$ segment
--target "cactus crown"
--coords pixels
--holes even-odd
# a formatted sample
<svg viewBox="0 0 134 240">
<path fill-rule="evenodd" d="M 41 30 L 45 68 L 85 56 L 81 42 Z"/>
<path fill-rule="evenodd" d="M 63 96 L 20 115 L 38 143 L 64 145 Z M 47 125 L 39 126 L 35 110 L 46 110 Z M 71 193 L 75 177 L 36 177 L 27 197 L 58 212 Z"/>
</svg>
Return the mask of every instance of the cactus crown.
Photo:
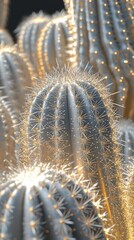
<svg viewBox="0 0 134 240">
<path fill-rule="evenodd" d="M 68 169 L 62 166 L 59 171 L 57 166 L 51 167 L 47 165 L 38 164 L 38 166 L 29 167 L 25 167 L 14 173 L 9 174 L 3 179 L 3 183 L 0 187 L 0 218 L 5 220 L 0 223 L 0 233 L 1 239 L 15 239 L 19 240 L 28 239 L 42 239 L 61 240 L 65 239 L 72 240 L 70 239 L 84 240 L 93 239 L 104 240 L 106 239 L 104 231 L 102 226 L 102 222 L 98 216 L 98 212 L 95 207 L 94 192 L 93 188 L 86 187 L 82 181 L 82 176 L 77 178 L 75 170 L 72 174 L 67 175 Z"/>
</svg>

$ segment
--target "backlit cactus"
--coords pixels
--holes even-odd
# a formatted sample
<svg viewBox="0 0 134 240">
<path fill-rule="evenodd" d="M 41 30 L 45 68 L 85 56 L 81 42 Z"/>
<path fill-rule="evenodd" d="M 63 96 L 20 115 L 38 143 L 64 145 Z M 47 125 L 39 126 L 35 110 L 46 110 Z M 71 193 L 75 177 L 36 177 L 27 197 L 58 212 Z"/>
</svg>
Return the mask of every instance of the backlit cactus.
<svg viewBox="0 0 134 240">
<path fill-rule="evenodd" d="M 121 151 L 123 162 L 124 165 L 128 165 L 129 164 L 133 161 L 134 157 L 134 123 L 132 121 L 128 120 L 122 120 L 119 125 L 119 139 L 121 147 Z"/>
<path fill-rule="evenodd" d="M 78 179 L 74 172 L 71 176 L 66 175 L 66 172 L 62 166 L 59 171 L 56 166 L 52 169 L 48 166 L 39 165 L 36 167 L 25 167 L 16 173 L 14 175 L 13 171 L 10 175 L 7 175 L 7 180 L 2 182 L 0 186 L 0 229 L 0 238 L 5 240 L 10 239 L 14 239 L 21 240 L 25 239 L 29 240 L 36 239 L 42 239 L 61 240 L 66 239 L 71 240 L 86 240 L 93 239 L 104 240 L 106 239 L 103 228 L 102 222 L 98 216 L 98 212 L 94 204 L 94 199 L 91 188 L 89 191 L 85 185 L 83 189 L 82 181 Z"/>
<path fill-rule="evenodd" d="M 102 198 L 105 198 L 105 202 L 104 207 L 107 212 L 112 224 L 116 224 L 116 236 L 122 235 L 122 239 L 126 239 L 126 235 L 124 223 L 124 215 L 121 203 L 121 193 L 119 179 L 120 170 L 118 151 L 116 146 L 112 107 L 108 94 L 103 84 L 97 76 L 88 74 L 85 72 L 64 68 L 59 72 L 55 72 L 45 80 L 40 87 L 40 91 L 35 98 L 30 111 L 29 122 L 29 142 L 31 150 L 31 162 L 36 157 L 46 162 L 53 159 L 54 163 L 61 163 L 61 165 L 66 162 L 66 164 L 72 162 L 74 166 L 83 166 L 86 176 L 92 179 L 93 183 L 98 183 L 99 188 Z M 43 89 L 43 83 L 45 87 Z"/>
<path fill-rule="evenodd" d="M 133 49 L 134 41 L 134 35 L 132 35 L 130 29 L 133 25 L 133 17 L 129 14 L 130 8 L 126 6 L 128 1 L 122 0 L 124 1 L 119 0 L 115 1 L 111 0 L 102 0 L 98 1 L 90 0 L 70 0 L 72 1 L 65 0 L 67 8 L 69 14 L 74 14 L 75 18 L 77 36 L 74 36 L 75 41 L 76 39 L 78 65 L 80 65 L 84 68 L 87 63 L 93 66 L 95 71 L 99 71 L 104 77 L 106 75 L 107 83 L 111 84 L 111 92 L 119 92 L 114 96 L 114 101 L 118 104 L 125 107 L 125 109 L 119 107 L 119 112 L 126 117 L 134 118 L 134 70 L 134 47 Z"/>
<path fill-rule="evenodd" d="M 6 27 L 5 26 L 7 21 L 8 9 L 10 0 L 0 0 L 0 28 Z"/>
<path fill-rule="evenodd" d="M 10 105 L 0 98 L 0 173 L 2 169 L 9 164 L 7 161 L 13 162 L 16 157 L 16 145 L 18 132 L 16 124 L 17 124 L 17 120 L 15 116 L 16 115 L 12 113 L 12 110 Z"/>
<path fill-rule="evenodd" d="M 21 110 L 23 106 L 24 99 L 25 87 L 31 87 L 32 85 L 32 77 L 33 71 L 29 63 L 25 61 L 24 61 L 23 57 L 24 56 L 17 52 L 17 50 L 13 47 L 1 47 L 0 50 L 0 86 L 2 90 L 3 95 L 7 96 L 9 101 L 11 101 L 13 105 L 15 110 Z"/>
<path fill-rule="evenodd" d="M 13 45 L 13 40 L 11 36 L 7 31 L 7 30 L 4 29 L 0 29 L 0 44 L 5 45 Z"/>
<path fill-rule="evenodd" d="M 67 24 L 67 16 L 63 11 L 62 13 L 58 13 L 54 15 L 52 19 L 44 27 L 41 31 L 38 42 L 38 50 L 37 48 L 38 54 L 38 60 L 40 64 L 42 74 L 44 77 L 45 72 L 49 72 L 52 68 L 57 66 L 58 63 L 61 67 L 62 66 L 68 62 L 67 59 L 68 54 L 67 53 L 68 36 L 69 36 Z"/>
<path fill-rule="evenodd" d="M 37 43 L 40 33 L 41 29 L 46 25 L 46 23 L 50 21 L 50 18 L 46 15 L 43 14 L 43 12 L 41 12 L 37 14 L 33 14 L 23 22 L 17 30 L 18 34 L 18 46 L 19 50 L 21 53 L 25 53 L 30 62 L 32 63 L 37 74 L 39 71 L 39 64 L 37 58 Z"/>
</svg>

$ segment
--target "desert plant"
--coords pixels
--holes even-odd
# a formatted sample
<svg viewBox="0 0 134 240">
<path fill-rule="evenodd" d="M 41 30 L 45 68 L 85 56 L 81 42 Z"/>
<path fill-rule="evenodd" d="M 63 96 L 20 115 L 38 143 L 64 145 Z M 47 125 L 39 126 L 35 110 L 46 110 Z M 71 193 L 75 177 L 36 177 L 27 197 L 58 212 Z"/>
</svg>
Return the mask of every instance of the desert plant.
<svg viewBox="0 0 134 240">
<path fill-rule="evenodd" d="M 8 9 L 10 0 L 0 0 L 0 28 L 4 28 L 6 24 L 7 20 L 8 13 Z"/>
<path fill-rule="evenodd" d="M 62 13 L 57 13 L 52 17 L 51 21 L 48 22 L 41 31 L 38 42 L 37 50 L 38 54 L 38 61 L 39 61 L 42 74 L 44 77 L 45 72 L 49 72 L 52 68 L 57 66 L 57 62 L 60 66 L 62 66 L 67 63 L 67 51 L 68 37 L 67 16 L 65 12 L 60 12 Z"/>
<path fill-rule="evenodd" d="M 30 111 L 29 120 L 29 143 L 31 150 L 31 160 L 37 157 L 43 161 L 51 161 L 65 163 L 73 162 L 74 166 L 84 166 L 84 171 L 88 177 L 92 179 L 93 183 L 98 183 L 98 184 L 101 195 L 106 201 L 103 207 L 107 211 L 112 224 L 116 224 L 116 237 L 123 233 L 125 238 L 121 238 L 126 240 L 123 211 L 121 204 L 120 173 L 120 167 L 118 149 L 117 149 L 114 119 L 111 101 L 104 85 L 97 75 L 76 70 L 71 70 L 67 68 L 63 68 L 60 72 L 57 69 L 52 75 L 47 77 L 40 87 L 40 90 L 34 100 Z M 45 88 L 42 87 L 44 83 Z"/>
<path fill-rule="evenodd" d="M 5 45 L 13 45 L 13 40 L 11 36 L 8 32 L 8 31 L 4 29 L 0 29 L 0 44 Z"/>
<path fill-rule="evenodd" d="M 79 1 L 73 0 L 70 1 L 66 0 L 65 1 L 67 8 L 68 14 L 74 15 L 75 23 L 76 33 L 72 36 L 76 43 L 77 60 L 77 64 L 84 68 L 86 64 L 92 65 L 95 71 L 99 71 L 102 75 L 106 77 L 106 82 L 111 85 L 111 92 L 117 92 L 119 93 L 113 97 L 114 101 L 118 104 L 126 108 L 118 108 L 120 115 L 134 119 L 134 83 L 133 85 L 134 73 L 133 69 L 134 67 L 134 35 L 130 33 L 133 26 L 133 18 L 130 13 L 130 9 L 127 5 L 127 1 L 123 0 L 113 1 L 103 0 L 99 1 L 77 0 Z"/>
<path fill-rule="evenodd" d="M 44 15 L 44 13 L 42 12 L 37 13 L 39 14 L 34 13 L 20 24 L 21 25 L 17 28 L 18 42 L 18 46 L 19 50 L 21 53 L 25 53 L 30 62 L 32 63 L 37 74 L 39 71 L 39 64 L 37 58 L 37 43 L 40 33 L 41 29 L 46 25 L 46 23 L 50 21 L 50 19 L 48 15 Z"/>
<path fill-rule="evenodd" d="M 2 182 L 0 186 L 1 193 L 0 198 L 0 220 L 1 218 L 0 227 L 0 235 L 1 239 L 15 239 L 19 240 L 28 239 L 30 240 L 35 239 L 49 239 L 53 240 L 72 239 L 82 240 L 95 239 L 102 240 L 106 239 L 101 220 L 98 215 L 98 211 L 94 204 L 94 197 L 93 190 L 86 187 L 83 188 L 83 184 L 79 176 L 78 179 L 75 173 L 67 175 L 67 171 L 62 167 L 60 166 L 61 171 L 55 166 L 51 167 L 46 165 L 37 165 L 39 166 L 28 167 L 24 167 L 21 169 L 13 171 L 2 179 Z"/>
<path fill-rule="evenodd" d="M 16 151 L 17 137 L 18 133 L 17 124 L 17 119 L 11 108 L 11 106 L 1 98 L 0 99 L 0 171 L 9 164 L 8 161 L 12 162 L 12 164 L 14 159 L 18 160 L 17 159 Z"/>
<path fill-rule="evenodd" d="M 134 238 L 134 207 L 134 157 L 133 160 L 127 167 L 125 172 L 126 176 L 125 180 L 124 181 L 124 207 L 126 211 L 126 216 L 128 227 L 129 232 L 128 239 L 133 240 Z"/>
<path fill-rule="evenodd" d="M 121 151 L 123 163 L 123 165 L 127 165 L 131 163 L 133 161 L 134 157 L 134 123 L 132 121 L 128 120 L 122 120 L 119 124 L 119 139 L 121 147 Z"/>
<path fill-rule="evenodd" d="M 0 86 L 2 90 L 3 95 L 7 96 L 9 101 L 11 101 L 13 105 L 13 108 L 20 111 L 22 109 L 24 98 L 25 87 L 29 87 L 32 86 L 32 80 L 33 70 L 31 66 L 28 62 L 29 61 L 24 61 L 23 57 L 24 56 L 19 53 L 18 53 L 16 48 L 14 47 L 2 47 L 1 45 L 0 52 Z"/>
</svg>

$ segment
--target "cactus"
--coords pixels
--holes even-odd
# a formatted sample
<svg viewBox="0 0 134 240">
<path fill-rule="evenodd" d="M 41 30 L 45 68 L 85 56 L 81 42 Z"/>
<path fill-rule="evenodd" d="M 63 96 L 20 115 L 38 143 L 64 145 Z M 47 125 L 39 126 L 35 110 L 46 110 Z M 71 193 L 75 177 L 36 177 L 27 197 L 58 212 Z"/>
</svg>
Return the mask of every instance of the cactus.
<svg viewBox="0 0 134 240">
<path fill-rule="evenodd" d="M 76 40 L 77 64 L 84 68 L 87 63 L 93 66 L 95 71 L 99 71 L 102 75 L 106 77 L 108 84 L 112 84 L 111 87 L 111 92 L 118 92 L 118 94 L 113 97 L 114 101 L 118 104 L 126 107 L 123 112 L 123 108 L 118 109 L 120 114 L 126 117 L 134 118 L 134 70 L 133 72 L 134 64 L 134 35 L 131 34 L 130 27 L 132 28 L 133 24 L 133 20 L 131 15 L 129 14 L 130 10 L 127 6 L 127 1 L 123 0 L 124 1 L 119 0 L 115 1 L 107 0 L 94 1 L 94 0 L 89 1 L 87 0 L 70 0 L 72 1 L 65 0 L 67 8 L 68 14 L 73 14 L 75 17 L 76 30 L 77 36 L 72 37 Z M 73 7 L 73 11 L 69 10 Z"/>
<path fill-rule="evenodd" d="M 132 121 L 128 120 L 122 120 L 119 125 L 119 139 L 121 146 L 121 152 L 123 161 L 122 163 L 123 165 L 127 165 L 131 163 L 134 157 L 134 123 Z"/>
<path fill-rule="evenodd" d="M 61 66 L 67 63 L 67 56 L 68 56 L 67 52 L 68 36 L 69 36 L 67 24 L 67 16 L 64 11 L 63 13 L 56 13 L 53 17 L 51 21 L 42 29 L 39 37 L 37 49 L 38 55 L 38 60 L 40 64 L 41 71 L 43 77 L 45 72 L 49 72 L 52 68 L 57 66 L 57 63 Z"/>
<path fill-rule="evenodd" d="M 126 178 L 124 182 L 124 199 L 126 212 L 126 216 L 129 232 L 128 238 L 129 240 L 133 240 L 134 238 L 134 159 L 133 157 L 133 162 L 128 165 L 127 167 L 126 174 Z"/>
<path fill-rule="evenodd" d="M 19 50 L 21 53 L 25 53 L 30 62 L 32 63 L 37 74 L 39 70 L 39 64 L 37 60 L 37 43 L 40 33 L 41 29 L 45 26 L 48 21 L 50 20 L 48 16 L 43 14 L 43 12 L 39 12 L 38 14 L 33 13 L 31 16 L 24 21 L 22 23 L 18 28 L 17 30 L 18 34 L 18 46 Z"/>
<path fill-rule="evenodd" d="M 106 239 L 101 220 L 98 215 L 98 211 L 94 203 L 94 197 L 92 193 L 92 189 L 88 190 L 85 185 L 83 189 L 83 182 L 75 176 L 75 181 L 72 173 L 71 176 L 67 175 L 64 168 L 59 171 L 56 167 L 50 168 L 50 166 L 44 165 L 39 165 L 36 167 L 25 167 L 14 174 L 12 172 L 3 179 L 3 184 L 0 185 L 0 220 L 1 218 L 0 227 L 0 235 L 1 239 L 15 239 L 19 240 L 28 239 L 30 240 L 35 239 L 47 239 L 56 240 L 70 239 L 84 240 L 93 239 L 104 240 Z"/>
<path fill-rule="evenodd" d="M 107 211 L 112 224 L 116 224 L 116 235 L 124 234 L 126 240 L 123 211 L 121 204 L 121 192 L 119 178 L 120 171 L 118 171 L 120 167 L 117 147 L 115 142 L 114 119 L 112 111 L 112 106 L 107 92 L 104 86 L 96 75 L 92 75 L 85 72 L 63 68 L 60 73 L 58 71 L 53 73 L 52 76 L 48 76 L 42 84 L 40 88 L 41 89 L 34 100 L 30 111 L 29 120 L 29 143 L 31 150 L 31 159 L 37 157 L 44 161 L 48 162 L 52 159 L 56 162 L 66 163 L 73 162 L 74 166 L 83 166 L 86 176 L 92 179 L 93 183 L 98 183 L 101 195 L 106 201 L 104 205 L 105 210 Z M 120 226 L 120 222 L 122 222 L 122 227 Z M 44 83 L 45 88 L 42 87 Z"/>
<path fill-rule="evenodd" d="M 0 0 L 0 28 L 4 28 L 6 24 L 7 20 L 8 13 L 9 1 L 11 0 Z"/>
<path fill-rule="evenodd" d="M 5 45 L 13 45 L 13 40 L 11 36 L 8 32 L 9 31 L 3 30 L 5 29 L 0 29 L 0 44 Z"/>
<path fill-rule="evenodd" d="M 13 163 L 15 158 L 16 158 L 16 144 L 18 132 L 16 124 L 17 122 L 17 120 L 14 113 L 13 112 L 10 105 L 7 103 L 1 98 L 0 99 L 0 170 L 7 166 L 8 162 L 6 161 L 9 161 Z"/>
<path fill-rule="evenodd" d="M 33 71 L 29 63 L 25 61 L 24 61 L 23 57 L 24 56 L 17 52 L 17 50 L 13 47 L 1 47 L 0 50 L 0 86 L 2 89 L 3 96 L 4 95 L 8 96 L 8 100 L 11 101 L 14 107 L 13 108 L 17 110 L 21 110 L 23 105 L 24 99 L 24 87 L 28 87 L 32 86 L 32 77 Z"/>
</svg>

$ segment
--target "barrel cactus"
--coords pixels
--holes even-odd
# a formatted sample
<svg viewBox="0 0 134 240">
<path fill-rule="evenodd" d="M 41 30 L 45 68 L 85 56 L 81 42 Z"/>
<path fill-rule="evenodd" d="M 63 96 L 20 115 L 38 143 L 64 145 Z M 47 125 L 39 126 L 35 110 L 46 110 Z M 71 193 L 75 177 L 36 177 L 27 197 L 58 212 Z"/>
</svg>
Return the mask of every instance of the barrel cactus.
<svg viewBox="0 0 134 240">
<path fill-rule="evenodd" d="M 72 178 L 66 174 L 66 172 L 64 168 L 59 171 L 56 167 L 51 168 L 50 166 L 44 165 L 40 165 L 32 167 L 26 167 L 8 175 L 2 180 L 3 182 L 0 186 L 0 220 L 1 218 L 0 227 L 0 235 L 1 239 L 15 239 L 19 240 L 28 239 L 30 240 L 35 239 L 46 239 L 57 240 L 70 239 L 84 240 L 93 239 L 104 240 L 106 239 L 101 220 L 98 215 L 98 211 L 94 204 L 94 198 L 91 190 L 88 190 L 86 186 L 84 188 L 81 180 L 72 174 L 71 173 Z"/>
<path fill-rule="evenodd" d="M 67 55 L 68 33 L 67 20 L 67 16 L 65 12 L 61 12 L 63 13 L 57 13 L 53 16 L 52 20 L 47 23 L 41 31 L 38 42 L 38 50 L 37 48 L 38 56 L 38 60 L 40 64 L 42 74 L 44 77 L 45 72 L 49 72 L 52 68 L 57 66 L 58 64 L 62 66 L 67 63 Z"/>
<path fill-rule="evenodd" d="M 71 70 L 65 67 L 60 71 L 55 71 L 52 76 L 48 76 L 40 88 L 40 90 L 34 100 L 30 111 L 29 120 L 29 140 L 31 160 L 35 157 L 39 157 L 42 161 L 49 162 L 52 158 L 54 162 L 67 163 L 72 162 L 74 166 L 84 166 L 84 171 L 88 177 L 92 179 L 93 183 L 98 183 L 101 194 L 101 197 L 105 198 L 106 202 L 104 207 L 108 213 L 112 223 L 117 225 L 116 231 L 116 235 L 120 234 L 120 231 L 126 237 L 125 232 L 123 211 L 121 205 L 121 191 L 119 181 L 120 167 L 118 150 L 116 144 L 114 119 L 112 109 L 112 105 L 105 87 L 96 74 L 92 75 L 78 70 Z M 123 229 L 121 230 L 120 222 L 122 222 Z M 44 83 L 45 88 L 42 87 Z"/>
<path fill-rule="evenodd" d="M 131 29 L 133 25 L 133 19 L 130 13 L 129 15 L 130 10 L 127 6 L 128 1 L 122 0 L 115 1 L 103 0 L 98 1 L 90 0 L 92 1 L 84 0 L 70 0 L 72 1 L 65 0 L 67 8 L 68 14 L 73 14 L 75 19 L 76 34 L 74 34 L 74 38 L 76 42 L 77 64 L 84 68 L 88 63 L 93 66 L 95 71 L 99 71 L 102 75 L 106 77 L 107 83 L 111 84 L 111 92 L 119 92 L 113 98 L 116 104 L 123 106 L 126 108 L 118 108 L 119 112 L 122 116 L 128 117 L 134 119 L 134 70 L 133 72 L 134 65 L 134 35 L 131 34 Z M 70 10 L 71 7 L 73 11 Z"/>
<path fill-rule="evenodd" d="M 8 31 L 4 29 L 0 29 L 0 44 L 5 45 L 13 45 L 13 40 L 11 36 L 8 32 Z"/>
<path fill-rule="evenodd" d="M 123 161 L 123 165 L 127 165 L 133 161 L 134 157 L 134 123 L 132 121 L 128 120 L 122 120 L 119 125 L 119 139 L 121 147 L 121 152 Z"/>
<path fill-rule="evenodd" d="M 10 0 L 0 0 L 0 28 L 6 27 L 5 26 L 7 21 L 8 11 L 9 4 Z"/>
<path fill-rule="evenodd" d="M 18 134 L 17 124 L 17 120 L 15 115 L 12 110 L 10 105 L 1 98 L 0 99 L 0 171 L 9 164 L 8 161 L 12 162 L 13 164 L 15 157 L 17 161 L 17 154 L 16 156 L 17 150 L 16 146 L 17 142 Z"/>
<path fill-rule="evenodd" d="M 24 56 L 17 52 L 17 50 L 13 47 L 1 47 L 0 50 L 0 86 L 2 90 L 3 95 L 4 95 L 8 96 L 8 100 L 12 102 L 14 109 L 19 110 L 21 110 L 23 105 L 24 97 L 24 87 L 28 87 L 32 86 L 32 78 L 33 70 L 29 63 L 25 61 L 24 61 L 23 57 Z"/>
<path fill-rule="evenodd" d="M 43 12 L 39 12 L 38 14 L 34 13 L 31 16 L 21 23 L 17 30 L 18 34 L 18 46 L 19 50 L 21 53 L 25 53 L 30 62 L 33 64 L 34 68 L 36 71 L 37 74 L 39 70 L 39 64 L 37 58 L 37 43 L 40 33 L 41 29 L 44 28 L 44 27 L 49 20 L 50 20 L 48 16 L 43 14 Z"/>
</svg>

